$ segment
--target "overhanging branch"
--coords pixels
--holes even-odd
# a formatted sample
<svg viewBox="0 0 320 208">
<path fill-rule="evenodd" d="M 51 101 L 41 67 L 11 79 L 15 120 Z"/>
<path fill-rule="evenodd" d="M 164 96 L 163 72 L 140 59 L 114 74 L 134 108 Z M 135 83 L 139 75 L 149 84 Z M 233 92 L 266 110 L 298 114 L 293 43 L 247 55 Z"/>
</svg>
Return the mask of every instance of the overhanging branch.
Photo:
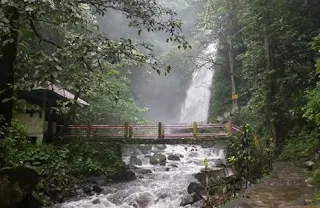
<svg viewBox="0 0 320 208">
<path fill-rule="evenodd" d="M 62 47 L 56 43 L 52 41 L 42 37 L 42 36 L 37 30 L 32 19 L 31 18 L 27 18 L 29 19 L 29 24 L 30 26 L 37 38 L 39 38 L 39 43 L 43 42 L 42 41 L 50 44 L 53 45 L 58 48 L 61 49 Z"/>
</svg>

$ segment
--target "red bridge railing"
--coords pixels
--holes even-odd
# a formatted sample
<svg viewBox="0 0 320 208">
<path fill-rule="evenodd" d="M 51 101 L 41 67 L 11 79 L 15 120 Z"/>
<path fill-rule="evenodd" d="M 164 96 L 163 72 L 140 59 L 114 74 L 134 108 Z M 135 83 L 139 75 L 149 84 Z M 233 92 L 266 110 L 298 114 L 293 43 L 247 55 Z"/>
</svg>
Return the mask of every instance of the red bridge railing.
<svg viewBox="0 0 320 208">
<path fill-rule="evenodd" d="M 187 138 L 204 138 L 223 137 L 227 137 L 234 132 L 240 131 L 240 127 L 236 126 L 231 123 L 225 124 L 199 124 L 195 122 L 191 124 L 175 124 L 165 125 L 161 123 L 156 124 L 142 125 L 129 125 L 127 122 L 123 125 L 90 125 L 92 124 L 84 125 L 70 125 L 67 127 L 68 133 L 63 136 L 70 137 L 94 137 L 117 138 L 139 138 L 141 139 L 146 138 L 150 139 L 163 138 L 173 138 L 177 139 L 178 138 L 182 139 Z"/>
</svg>

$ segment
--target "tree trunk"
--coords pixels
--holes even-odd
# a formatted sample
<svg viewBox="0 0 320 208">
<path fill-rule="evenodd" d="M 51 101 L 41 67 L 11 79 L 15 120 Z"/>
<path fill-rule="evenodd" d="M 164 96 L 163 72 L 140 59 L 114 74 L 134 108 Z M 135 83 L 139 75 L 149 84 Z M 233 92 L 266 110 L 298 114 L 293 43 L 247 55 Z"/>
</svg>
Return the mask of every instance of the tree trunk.
<svg viewBox="0 0 320 208">
<path fill-rule="evenodd" d="M 69 112 L 68 112 L 64 121 L 64 123 L 62 133 L 63 137 L 67 132 L 68 134 L 68 126 L 69 126 L 71 121 L 72 121 L 74 116 L 76 112 L 77 107 L 78 105 L 77 106 L 77 101 L 81 93 L 81 90 L 79 90 L 75 95 L 74 99 L 75 103 L 71 105 Z"/>
<path fill-rule="evenodd" d="M 1 73 L 0 80 L 0 116 L 4 118 L 0 120 L 0 125 L 8 124 L 10 126 L 13 114 L 13 105 L 14 75 L 14 71 L 15 66 L 14 66 L 17 54 L 18 35 L 19 35 L 18 29 L 19 27 L 19 15 L 15 7 L 8 7 L 4 9 L 5 17 L 9 20 L 10 32 L 1 34 L 0 47 L 0 75 Z"/>
<path fill-rule="evenodd" d="M 271 21 L 270 21 L 268 0 L 264 0 L 264 7 L 266 10 L 264 13 L 264 37 L 263 37 L 265 57 L 266 64 L 265 69 L 267 74 L 271 75 L 271 76 L 267 76 L 266 81 L 267 89 L 268 89 L 266 102 L 267 114 L 268 114 L 272 115 L 267 117 L 269 117 L 269 121 L 271 125 L 271 133 L 275 143 L 275 148 L 277 149 L 282 142 L 283 136 L 283 129 L 281 125 L 280 120 L 281 116 L 279 116 L 280 113 L 278 108 L 274 103 L 274 97 L 277 92 L 276 88 L 277 89 L 275 81 L 273 78 L 272 74 L 273 74 L 272 70 L 276 69 L 275 68 L 274 60 L 272 54 L 272 45 L 270 39 L 270 35 L 269 26 Z"/>
<path fill-rule="evenodd" d="M 236 89 L 234 77 L 234 61 L 233 48 L 233 44 L 232 40 L 227 41 L 229 42 L 229 65 L 231 76 L 231 83 L 232 91 L 232 95 L 236 94 Z M 233 106 L 234 108 L 237 104 L 236 100 L 233 100 Z"/>
</svg>

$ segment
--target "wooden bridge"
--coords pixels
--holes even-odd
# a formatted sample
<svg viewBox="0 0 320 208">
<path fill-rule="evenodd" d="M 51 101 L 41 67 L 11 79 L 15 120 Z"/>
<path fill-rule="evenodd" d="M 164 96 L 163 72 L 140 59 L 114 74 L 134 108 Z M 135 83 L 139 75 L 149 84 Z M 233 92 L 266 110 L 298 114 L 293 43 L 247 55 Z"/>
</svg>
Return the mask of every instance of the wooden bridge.
<svg viewBox="0 0 320 208">
<path fill-rule="evenodd" d="M 63 139 L 72 139 L 88 141 L 113 142 L 132 144 L 196 144 L 211 143 L 220 140 L 227 140 L 230 135 L 235 132 L 240 132 L 240 128 L 230 122 L 226 124 L 206 124 L 194 122 L 190 124 L 177 124 L 163 125 L 161 122 L 153 125 L 152 124 L 146 125 L 130 125 L 126 123 L 123 125 L 70 125 L 67 127 L 68 133 L 63 135 Z"/>
</svg>

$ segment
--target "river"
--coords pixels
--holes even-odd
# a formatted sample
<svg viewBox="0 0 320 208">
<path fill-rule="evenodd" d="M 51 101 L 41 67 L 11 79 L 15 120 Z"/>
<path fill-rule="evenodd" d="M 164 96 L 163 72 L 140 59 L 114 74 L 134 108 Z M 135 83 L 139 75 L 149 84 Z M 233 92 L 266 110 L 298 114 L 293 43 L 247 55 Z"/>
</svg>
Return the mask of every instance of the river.
<svg viewBox="0 0 320 208">
<path fill-rule="evenodd" d="M 167 145 L 166 150 L 158 150 L 154 146 L 150 152 L 152 153 L 158 152 L 167 156 L 173 153 L 178 153 L 182 155 L 180 161 L 171 161 L 167 160 L 166 166 L 155 165 L 151 165 L 147 156 L 136 150 L 137 157 L 141 159 L 143 163 L 140 168 L 148 169 L 152 171 L 152 173 L 140 175 L 144 178 L 139 178 L 133 181 L 114 184 L 104 188 L 104 194 L 97 195 L 76 201 L 69 202 L 62 204 L 62 208 L 87 208 L 91 207 L 102 208 L 173 208 L 183 207 L 179 205 L 188 195 L 187 188 L 191 181 L 196 181 L 193 175 L 198 172 L 204 167 L 202 163 L 205 158 L 209 158 L 209 164 L 214 165 L 217 161 L 224 160 L 225 153 L 223 149 L 211 147 L 212 148 L 203 148 L 200 146 L 192 145 Z M 187 208 L 201 207 L 197 204 L 183 206 Z M 129 154 L 123 158 L 125 162 L 129 162 Z M 94 199 L 99 199 L 99 204 L 93 204 Z"/>
</svg>

